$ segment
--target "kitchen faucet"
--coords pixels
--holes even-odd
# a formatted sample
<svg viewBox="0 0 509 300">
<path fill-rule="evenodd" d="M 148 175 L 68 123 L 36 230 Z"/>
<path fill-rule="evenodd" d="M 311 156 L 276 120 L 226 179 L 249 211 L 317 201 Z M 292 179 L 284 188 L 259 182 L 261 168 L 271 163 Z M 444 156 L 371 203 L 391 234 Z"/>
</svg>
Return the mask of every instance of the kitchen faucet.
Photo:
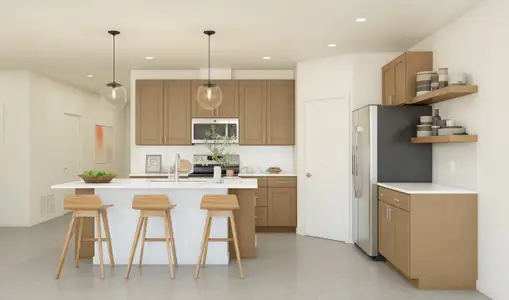
<svg viewBox="0 0 509 300">
<path fill-rule="evenodd" d="M 174 166 L 174 181 L 175 183 L 179 182 L 179 178 L 180 160 L 180 156 L 178 152 L 175 157 Z"/>
</svg>

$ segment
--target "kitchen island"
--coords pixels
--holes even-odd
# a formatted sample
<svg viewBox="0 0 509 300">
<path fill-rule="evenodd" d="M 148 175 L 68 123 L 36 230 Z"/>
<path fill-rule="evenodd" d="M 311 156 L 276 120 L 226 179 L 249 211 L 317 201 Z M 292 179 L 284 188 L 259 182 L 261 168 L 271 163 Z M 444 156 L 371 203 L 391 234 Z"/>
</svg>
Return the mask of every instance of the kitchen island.
<svg viewBox="0 0 509 300">
<path fill-rule="evenodd" d="M 53 189 L 75 190 L 75 194 L 94 194 L 100 197 L 104 205 L 115 205 L 108 209 L 109 222 L 115 262 L 119 264 L 127 264 L 131 247 L 136 229 L 139 212 L 131 208 L 133 195 L 160 194 L 166 194 L 176 207 L 171 211 L 177 252 L 177 259 L 179 264 L 197 264 L 206 217 L 206 212 L 199 209 L 201 198 L 205 195 L 215 195 L 236 194 L 239 200 L 240 209 L 234 213 L 236 219 L 241 258 L 255 258 L 255 214 L 254 216 L 256 179 L 229 179 L 222 183 L 214 183 L 209 179 L 191 178 L 193 179 L 182 179 L 178 182 L 174 182 L 167 179 L 116 179 L 107 184 L 88 184 L 81 181 L 52 185 Z M 165 243 L 147 243 L 145 249 L 144 264 L 168 264 L 168 258 Z M 225 243 L 211 243 L 208 249 L 207 264 L 228 264 L 230 257 L 229 245 Z M 211 237 L 225 237 L 229 235 L 227 219 L 218 217 L 213 220 L 211 232 Z M 163 237 L 165 232 L 162 218 L 150 218 L 147 230 L 147 237 Z M 90 242 L 83 242 L 80 258 L 94 258 L 94 264 L 98 264 L 98 258 L 93 255 L 99 245 Z M 91 238 L 94 234 L 93 218 L 88 218 L 84 223 L 83 238 Z M 139 249 L 134 257 L 138 259 Z"/>
</svg>

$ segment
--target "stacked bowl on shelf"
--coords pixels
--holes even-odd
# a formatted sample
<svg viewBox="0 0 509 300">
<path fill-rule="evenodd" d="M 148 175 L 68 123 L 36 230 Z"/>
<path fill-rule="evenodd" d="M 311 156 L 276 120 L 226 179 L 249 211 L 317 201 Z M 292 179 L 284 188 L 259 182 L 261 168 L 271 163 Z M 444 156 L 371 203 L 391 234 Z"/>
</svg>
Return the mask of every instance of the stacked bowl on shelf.
<svg viewBox="0 0 509 300">
<path fill-rule="evenodd" d="M 421 116 L 420 119 L 420 123 L 421 124 L 417 125 L 417 137 L 428 137 L 432 135 L 431 133 L 432 129 L 433 117 L 431 116 Z"/>
</svg>

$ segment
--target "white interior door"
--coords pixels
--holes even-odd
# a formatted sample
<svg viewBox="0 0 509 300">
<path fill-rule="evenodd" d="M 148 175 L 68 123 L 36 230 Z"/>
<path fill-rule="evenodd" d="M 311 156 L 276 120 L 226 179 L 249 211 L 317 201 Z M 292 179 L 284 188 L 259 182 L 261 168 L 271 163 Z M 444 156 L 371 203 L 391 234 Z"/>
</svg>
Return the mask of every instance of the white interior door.
<svg viewBox="0 0 509 300">
<path fill-rule="evenodd" d="M 305 184 L 304 188 L 305 220 L 306 235 L 341 241 L 350 241 L 350 209 L 350 113 L 349 97 L 336 98 L 306 101 L 304 107 L 304 138 Z"/>
<path fill-rule="evenodd" d="M 62 139 L 61 150 L 63 169 L 63 181 L 66 182 L 79 180 L 77 175 L 82 172 L 81 167 L 82 146 L 81 141 L 82 139 L 80 121 L 80 116 L 64 114 L 64 121 L 62 125 Z"/>
</svg>

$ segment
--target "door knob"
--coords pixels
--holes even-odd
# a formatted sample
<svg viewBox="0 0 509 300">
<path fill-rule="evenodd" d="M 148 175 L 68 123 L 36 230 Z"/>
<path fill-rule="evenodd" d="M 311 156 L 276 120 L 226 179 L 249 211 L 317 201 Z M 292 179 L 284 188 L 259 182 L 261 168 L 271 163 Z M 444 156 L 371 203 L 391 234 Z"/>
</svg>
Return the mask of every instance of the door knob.
<svg viewBox="0 0 509 300">
<path fill-rule="evenodd" d="M 306 177 L 310 178 L 311 176 L 312 178 L 312 174 L 310 173 L 306 173 Z"/>
</svg>

